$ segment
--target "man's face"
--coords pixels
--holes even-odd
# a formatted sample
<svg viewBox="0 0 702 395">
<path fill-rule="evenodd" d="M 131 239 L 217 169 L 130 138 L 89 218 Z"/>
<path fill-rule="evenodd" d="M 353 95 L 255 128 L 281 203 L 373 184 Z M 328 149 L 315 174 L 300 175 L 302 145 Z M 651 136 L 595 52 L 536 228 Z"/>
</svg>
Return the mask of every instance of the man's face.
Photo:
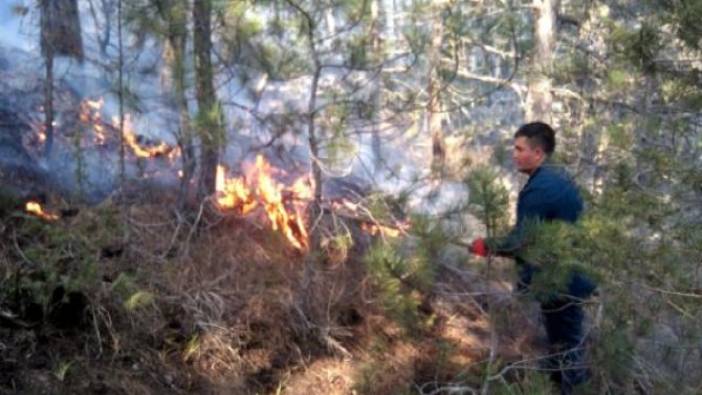
<svg viewBox="0 0 702 395">
<path fill-rule="evenodd" d="M 545 154 L 543 150 L 540 146 L 530 144 L 528 137 L 521 136 L 514 139 L 513 160 L 518 170 L 524 173 L 530 174 L 539 167 L 545 158 Z"/>
</svg>

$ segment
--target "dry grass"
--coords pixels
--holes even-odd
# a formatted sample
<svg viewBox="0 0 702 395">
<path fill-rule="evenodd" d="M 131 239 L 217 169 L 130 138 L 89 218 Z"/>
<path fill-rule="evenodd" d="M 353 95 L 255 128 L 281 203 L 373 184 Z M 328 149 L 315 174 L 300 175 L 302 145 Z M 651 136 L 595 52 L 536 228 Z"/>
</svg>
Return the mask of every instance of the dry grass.
<svg viewBox="0 0 702 395">
<path fill-rule="evenodd" d="M 205 210 L 189 218 L 175 211 L 172 204 L 117 204 L 109 201 L 97 208 L 85 209 L 68 224 L 58 223 L 50 226 L 88 226 L 100 242 L 95 251 L 116 250 L 120 254 L 98 257 L 99 282 L 89 289 L 88 325 L 72 334 L 43 329 L 39 335 L 49 337 L 46 366 L 33 370 L 26 363 L 15 364 L 15 382 L 1 382 L 3 391 L 14 386 L 36 393 L 51 387 L 62 393 L 90 392 L 144 394 L 173 393 L 203 393 L 372 394 L 424 392 L 473 373 L 489 352 L 489 337 L 491 329 L 469 280 L 448 272 L 437 284 L 435 294 L 418 295 L 425 300 L 422 316 L 429 324 L 423 332 L 409 335 L 385 315 L 366 277 L 360 247 L 328 242 L 320 254 L 302 255 L 287 244 L 282 238 L 246 219 L 208 214 Z M 29 329 L 22 340 L 3 333 L 0 342 L 17 354 L 38 346 L 37 332 Z M 6 269 L 16 264 L 16 255 L 3 243 L 1 261 Z M 340 228 L 334 220 L 320 222 L 329 241 Z M 109 211 L 120 226 L 108 230 L 103 215 Z M 517 343 L 503 335 L 501 353 Z M 463 275 L 474 276 L 475 272 L 463 270 Z M 353 226 L 342 226 L 353 234 Z"/>
</svg>

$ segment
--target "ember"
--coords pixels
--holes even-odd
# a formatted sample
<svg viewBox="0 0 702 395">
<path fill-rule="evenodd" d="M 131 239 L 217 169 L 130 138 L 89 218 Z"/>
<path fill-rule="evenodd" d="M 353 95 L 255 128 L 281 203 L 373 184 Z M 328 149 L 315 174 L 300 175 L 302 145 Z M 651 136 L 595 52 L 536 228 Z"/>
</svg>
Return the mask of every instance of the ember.
<svg viewBox="0 0 702 395">
<path fill-rule="evenodd" d="M 36 216 L 44 219 L 53 221 L 59 219 L 58 215 L 50 213 L 44 211 L 41 205 L 37 202 L 33 201 L 26 202 L 25 211 Z"/>
<path fill-rule="evenodd" d="M 164 142 L 149 144 L 144 144 L 141 137 L 133 132 L 132 120 L 130 114 L 126 114 L 124 120 L 124 141 L 127 147 L 132 151 L 134 155 L 140 158 L 151 158 L 159 156 L 167 156 L 172 160 L 180 154 L 178 149 L 170 146 Z M 104 103 L 104 99 L 100 98 L 96 100 L 85 99 L 81 102 L 79 118 L 81 122 L 92 127 L 94 134 L 94 143 L 97 145 L 106 145 L 108 138 L 107 130 L 101 114 Z M 115 130 L 119 130 L 120 124 L 118 116 L 112 116 L 112 126 Z"/>
<path fill-rule="evenodd" d="M 163 142 L 157 144 L 149 147 L 145 145 L 140 144 L 138 136 L 133 131 L 131 117 L 128 113 L 124 120 L 124 134 L 125 142 L 127 145 L 137 157 L 144 158 L 156 157 L 163 155 L 168 155 L 171 159 L 179 154 L 178 150 L 171 147 Z M 119 121 L 118 117 L 113 117 L 113 124 L 117 129 L 119 126 Z"/>
<path fill-rule="evenodd" d="M 104 104 L 104 99 L 101 98 L 97 100 L 92 100 L 86 99 L 81 102 L 79 118 L 82 123 L 89 125 L 91 125 L 94 133 L 94 142 L 98 145 L 103 145 L 107 142 L 107 137 L 104 125 L 101 116 L 101 110 Z"/>
<path fill-rule="evenodd" d="M 401 234 L 403 229 L 399 228 L 392 227 L 375 224 L 366 223 L 362 223 L 361 226 L 362 230 L 374 236 L 380 235 L 385 236 L 393 237 L 397 237 Z"/>
</svg>

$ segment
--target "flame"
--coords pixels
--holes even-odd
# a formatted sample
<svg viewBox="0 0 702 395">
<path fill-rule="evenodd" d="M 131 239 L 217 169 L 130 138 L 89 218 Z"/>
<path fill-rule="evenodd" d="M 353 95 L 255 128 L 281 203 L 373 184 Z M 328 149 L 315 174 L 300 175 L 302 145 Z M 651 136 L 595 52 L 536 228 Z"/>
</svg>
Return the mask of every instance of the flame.
<svg viewBox="0 0 702 395">
<path fill-rule="evenodd" d="M 167 156 L 171 163 L 175 163 L 173 162 L 180 157 L 180 153 L 181 153 L 180 147 L 170 147 L 169 146 L 170 150 L 167 155 Z"/>
<path fill-rule="evenodd" d="M 96 111 L 100 111 L 102 108 L 104 104 L 104 98 L 100 98 L 97 100 L 90 100 L 86 99 L 84 102 L 86 106 Z"/>
<path fill-rule="evenodd" d="M 216 179 L 217 203 L 221 209 L 236 209 L 242 214 L 247 214 L 257 207 L 258 203 L 253 194 L 246 184 L 243 179 L 239 178 L 227 179 L 225 174 L 226 170 L 221 164 L 217 169 Z"/>
<path fill-rule="evenodd" d="M 98 145 L 104 145 L 107 140 L 107 134 L 101 116 L 101 111 L 104 104 L 104 98 L 100 98 L 96 100 L 92 100 L 86 99 L 81 102 L 80 107 L 79 119 L 82 123 L 91 125 L 94 133 L 94 142 Z"/>
<path fill-rule="evenodd" d="M 27 212 L 37 216 L 51 221 L 59 219 L 59 216 L 55 214 L 45 212 L 40 204 L 40 203 L 34 201 L 30 201 L 26 203 L 25 210 Z"/>
<path fill-rule="evenodd" d="M 357 218 L 361 220 L 360 226 L 363 231 L 374 236 L 382 235 L 380 236 L 398 237 L 403 234 L 406 234 L 412 224 L 407 220 L 404 221 L 395 219 L 385 220 L 385 224 L 381 224 L 369 215 L 369 210 L 358 203 L 343 199 L 331 201 L 331 207 L 333 211 L 345 213 L 349 213 L 353 218 Z"/>
<path fill-rule="evenodd" d="M 394 228 L 386 226 L 366 223 L 361 223 L 361 229 L 366 232 L 374 236 L 380 235 L 392 237 L 396 237 L 400 236 L 402 230 L 398 228 Z"/>
<path fill-rule="evenodd" d="M 216 201 L 221 210 L 235 210 L 244 215 L 259 207 L 263 209 L 270 223 L 273 230 L 282 233 L 291 244 L 300 251 L 308 250 L 308 236 L 304 221 L 304 215 L 306 207 L 313 195 L 313 186 L 311 180 L 307 176 L 299 178 L 289 187 L 276 181 L 273 176 L 278 171 L 267 162 L 262 155 L 258 155 L 253 168 L 249 170 L 245 176 L 236 178 L 227 178 L 225 173 L 226 169 L 222 166 L 218 166 L 216 181 Z"/>
<path fill-rule="evenodd" d="M 137 135 L 133 131 L 133 125 L 130 114 L 126 114 L 124 118 L 124 138 L 127 145 L 137 157 L 144 158 L 150 158 L 163 155 L 167 155 L 169 158 L 174 159 L 179 154 L 179 150 L 173 148 L 164 142 L 161 142 L 157 145 L 150 147 L 143 146 L 139 143 Z M 113 118 L 113 124 L 117 129 L 119 126 L 119 118 L 115 115 Z"/>
</svg>

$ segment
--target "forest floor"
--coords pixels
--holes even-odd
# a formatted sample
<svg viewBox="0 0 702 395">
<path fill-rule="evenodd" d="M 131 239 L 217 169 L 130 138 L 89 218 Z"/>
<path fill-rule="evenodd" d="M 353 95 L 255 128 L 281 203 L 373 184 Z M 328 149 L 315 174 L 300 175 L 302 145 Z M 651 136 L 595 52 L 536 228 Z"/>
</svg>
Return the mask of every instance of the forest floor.
<svg viewBox="0 0 702 395">
<path fill-rule="evenodd" d="M 543 351 L 537 307 L 511 295 L 507 262 L 496 262 L 489 282 L 483 265 L 437 262 L 433 288 L 423 291 L 407 289 L 417 311 L 412 323 L 388 313 L 363 264 L 363 242 L 347 250 L 300 254 L 278 235 L 257 225 L 255 219 L 197 216 L 198 227 L 175 214 L 170 201 L 148 204 L 109 200 L 96 207 L 67 212 L 58 220 L 42 220 L 18 211 L 5 210 L 1 231 L 0 258 L 1 289 L 0 314 L 0 393 L 16 394 L 374 394 L 470 392 L 487 384 L 503 385 L 524 372 Z"/>
</svg>

